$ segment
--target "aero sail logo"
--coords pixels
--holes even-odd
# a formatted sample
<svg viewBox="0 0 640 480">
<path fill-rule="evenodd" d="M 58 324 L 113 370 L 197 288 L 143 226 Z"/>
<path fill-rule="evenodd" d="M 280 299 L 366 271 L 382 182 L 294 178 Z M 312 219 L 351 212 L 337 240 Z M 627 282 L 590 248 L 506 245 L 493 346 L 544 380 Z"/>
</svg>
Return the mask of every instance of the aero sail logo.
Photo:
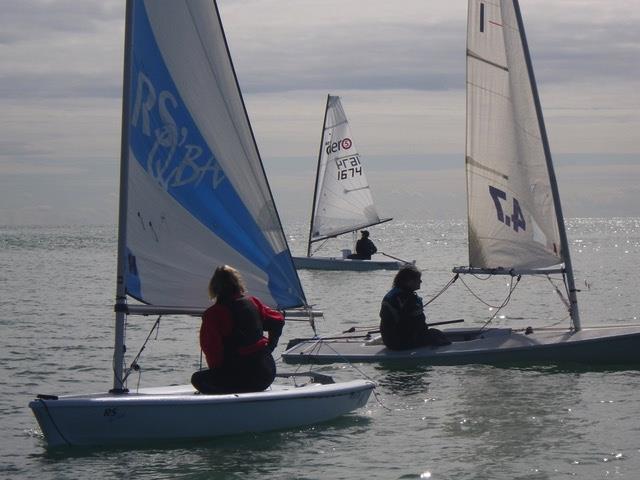
<svg viewBox="0 0 640 480">
<path fill-rule="evenodd" d="M 338 152 L 342 150 L 349 150 L 352 146 L 352 142 L 350 138 L 346 137 L 346 138 L 339 140 L 335 142 L 326 142 L 326 154 L 334 153 Z"/>
</svg>

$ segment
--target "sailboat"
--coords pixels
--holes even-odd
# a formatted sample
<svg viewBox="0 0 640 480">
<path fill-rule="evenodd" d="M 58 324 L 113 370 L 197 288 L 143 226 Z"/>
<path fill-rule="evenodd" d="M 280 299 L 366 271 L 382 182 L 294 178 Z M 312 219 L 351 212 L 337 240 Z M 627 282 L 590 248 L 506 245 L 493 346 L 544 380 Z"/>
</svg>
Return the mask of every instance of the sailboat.
<svg viewBox="0 0 640 480">
<path fill-rule="evenodd" d="M 568 328 L 529 327 L 522 329 L 500 328 L 451 328 L 442 330 L 452 342 L 449 346 L 425 347 L 402 351 L 387 350 L 375 332 L 340 335 L 330 340 L 293 341 L 283 356 L 289 363 L 351 361 L 404 361 L 428 364 L 456 364 L 510 362 L 575 362 L 589 364 L 640 364 L 640 325 L 581 327 L 576 289 L 558 189 L 518 0 L 503 0 L 492 2 L 469 0 L 467 40 L 467 112 L 466 167 L 468 202 L 468 234 L 469 266 L 453 268 L 455 274 L 505 275 L 511 278 L 511 285 L 530 275 L 562 276 L 566 290 L 568 312 L 571 320 Z"/>
<path fill-rule="evenodd" d="M 241 272 L 249 291 L 276 309 L 292 309 L 307 305 L 271 194 L 235 74 L 216 3 L 209 0 L 127 0 L 126 13 L 117 276 L 113 386 L 110 391 L 84 395 L 40 395 L 29 404 L 41 428 L 48 446 L 114 445 L 154 441 L 200 439 L 223 435 L 297 427 L 328 420 L 365 405 L 375 384 L 364 380 L 335 383 L 322 375 L 290 378 L 261 392 L 221 395 L 201 395 L 190 385 L 127 389 L 127 378 L 137 365 L 125 366 L 125 323 L 131 315 L 201 314 L 209 304 L 205 288 L 215 266 L 230 263 Z"/>
<path fill-rule="evenodd" d="M 404 263 L 401 259 L 385 260 L 348 259 L 351 249 L 343 249 L 341 257 L 325 257 L 315 256 L 312 247 L 314 243 L 350 233 L 392 220 L 392 218 L 381 218 L 376 209 L 360 156 L 354 143 L 350 127 L 339 96 L 328 95 L 326 105 L 320 144 L 306 257 L 294 257 L 294 265 L 299 269 L 367 271 L 372 270 L 396 270 Z"/>
</svg>

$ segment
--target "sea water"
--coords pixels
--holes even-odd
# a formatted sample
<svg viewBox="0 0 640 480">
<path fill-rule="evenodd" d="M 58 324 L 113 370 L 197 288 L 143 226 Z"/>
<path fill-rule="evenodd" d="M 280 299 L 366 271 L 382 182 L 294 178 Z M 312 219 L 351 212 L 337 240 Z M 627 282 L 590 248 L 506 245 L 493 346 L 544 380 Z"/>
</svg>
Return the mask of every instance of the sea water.
<svg viewBox="0 0 640 480">
<path fill-rule="evenodd" d="M 115 277 L 116 227 L 65 226 L 57 227 L 0 227 L 0 478 L 19 479 L 113 478 L 412 479 L 476 479 L 639 478 L 640 464 L 640 369 L 497 366 L 478 365 L 393 368 L 377 364 L 331 364 L 315 368 L 340 380 L 369 377 L 378 383 L 377 393 L 362 410 L 324 424 L 276 432 L 232 436 L 207 441 L 109 449 L 65 449 L 47 452 L 36 422 L 27 406 L 37 393 L 61 394 L 99 392 L 111 388 Z M 584 325 L 639 323 L 640 218 L 572 219 L 567 223 Z M 369 229 L 380 252 L 415 261 L 424 272 L 421 294 L 428 301 L 452 278 L 451 267 L 466 264 L 466 225 L 462 222 L 389 223 Z M 303 271 L 299 273 L 309 302 L 326 313 L 316 326 L 323 336 L 354 326 L 377 326 L 380 300 L 392 283 L 394 272 L 333 272 Z M 185 384 L 200 363 L 197 318 L 164 317 L 139 361 L 141 368 L 129 381 L 129 387 Z M 480 326 L 493 316 L 508 294 L 510 278 L 485 279 L 466 276 L 464 285 L 459 280 L 427 308 L 430 321 L 465 318 L 465 326 Z M 568 325 L 566 310 L 553 285 L 546 279 L 525 277 L 517 286 L 509 303 L 495 315 L 491 325 L 512 327 Z M 127 328 L 128 361 L 138 352 L 156 317 L 133 317 Z M 307 226 L 302 222 L 286 226 L 288 240 L 295 255 L 305 253 Z M 288 322 L 277 354 L 289 339 L 312 334 L 308 324 Z M 338 256 L 341 248 L 353 247 L 349 237 L 328 242 L 320 252 Z M 278 363 L 281 370 L 307 369 Z"/>
</svg>

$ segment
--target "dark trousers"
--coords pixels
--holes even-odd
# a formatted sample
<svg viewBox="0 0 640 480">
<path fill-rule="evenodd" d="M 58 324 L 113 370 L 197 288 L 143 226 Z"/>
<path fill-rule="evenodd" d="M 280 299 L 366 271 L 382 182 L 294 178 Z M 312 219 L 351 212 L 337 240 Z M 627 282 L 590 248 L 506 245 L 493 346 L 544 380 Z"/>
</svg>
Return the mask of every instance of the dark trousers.
<svg viewBox="0 0 640 480">
<path fill-rule="evenodd" d="M 270 352 L 266 349 L 248 356 L 238 356 L 228 361 L 220 368 L 201 370 L 194 373 L 191 378 L 192 385 L 201 393 L 216 394 L 254 392 L 262 391 L 269 387 L 275 378 L 276 371 L 275 362 Z"/>
</svg>

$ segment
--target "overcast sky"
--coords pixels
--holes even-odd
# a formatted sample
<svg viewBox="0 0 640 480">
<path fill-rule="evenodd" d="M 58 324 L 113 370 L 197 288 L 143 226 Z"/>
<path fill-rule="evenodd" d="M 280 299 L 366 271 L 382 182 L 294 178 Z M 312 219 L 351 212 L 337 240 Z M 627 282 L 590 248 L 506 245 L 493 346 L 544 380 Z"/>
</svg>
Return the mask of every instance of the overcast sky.
<svg viewBox="0 0 640 480">
<path fill-rule="evenodd" d="M 341 94 L 359 152 L 368 163 L 368 175 L 376 201 L 385 215 L 464 218 L 464 97 L 466 4 L 464 0 L 220 0 L 220 10 L 247 107 L 281 215 L 285 218 L 306 218 L 311 201 L 319 137 L 326 93 Z M 124 0 L 0 0 L 0 224 L 114 223 L 116 216 L 124 14 Z M 640 0 L 520 0 L 565 209 L 566 216 L 640 215 Z"/>
</svg>

